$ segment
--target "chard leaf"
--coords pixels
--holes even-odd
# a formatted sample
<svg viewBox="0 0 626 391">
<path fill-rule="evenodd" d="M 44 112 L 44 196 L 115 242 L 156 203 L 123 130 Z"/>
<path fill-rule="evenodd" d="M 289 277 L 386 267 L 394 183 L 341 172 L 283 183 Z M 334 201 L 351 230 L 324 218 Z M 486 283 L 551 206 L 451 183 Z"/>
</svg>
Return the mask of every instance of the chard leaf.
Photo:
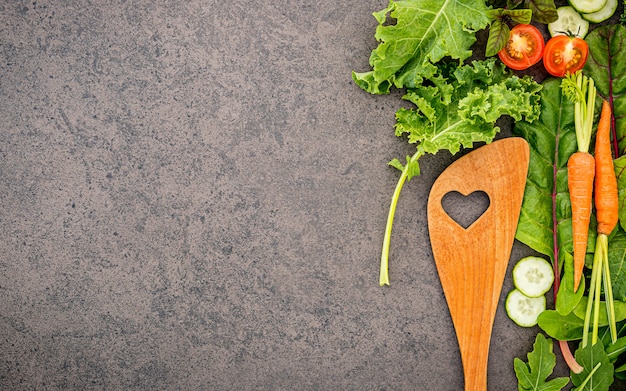
<svg viewBox="0 0 626 391">
<path fill-rule="evenodd" d="M 620 224 L 623 230 L 626 230 L 626 163 L 626 156 L 622 156 L 614 160 L 614 167 L 616 175 L 618 187 L 618 192 L 619 206 L 618 213 Z"/>
<path fill-rule="evenodd" d="M 555 22 L 558 18 L 558 14 L 553 0 L 524 0 L 525 8 L 531 9 L 532 13 L 532 17 L 534 21 L 545 24 Z"/>
<path fill-rule="evenodd" d="M 626 52 L 624 48 L 626 44 L 626 27 L 617 24 L 598 27 L 589 33 L 585 39 L 589 46 L 589 56 L 583 71 L 594 80 L 599 96 L 611 103 L 613 119 L 615 124 L 613 140 L 619 140 L 614 150 L 615 158 L 626 154 Z"/>
<path fill-rule="evenodd" d="M 537 336 L 531 352 L 527 354 L 528 363 L 524 363 L 520 358 L 514 358 L 514 368 L 518 381 L 518 390 L 523 391 L 559 391 L 569 383 L 569 378 L 565 377 L 556 378 L 548 381 L 546 380 L 552 373 L 556 364 L 556 357 L 553 351 L 553 344 L 551 339 L 546 338 L 543 334 L 539 333 Z"/>
<path fill-rule="evenodd" d="M 448 0 L 444 2 L 432 0 L 407 0 L 395 1 L 391 0 L 387 8 L 373 14 L 379 24 L 376 29 L 375 37 L 380 44 L 372 52 L 369 60 L 372 70 L 364 73 L 353 73 L 353 78 L 360 87 L 371 93 L 385 93 L 389 91 L 389 86 L 394 84 L 397 88 L 412 87 L 421 83 L 422 78 L 432 72 L 432 65 L 447 57 L 461 62 L 469 58 L 472 53 L 470 48 L 476 40 L 475 32 L 484 29 L 490 22 L 487 12 L 488 8 L 483 0 Z M 389 23 L 390 18 L 393 22 Z"/>
<path fill-rule="evenodd" d="M 488 39 L 486 45 L 486 49 L 485 56 L 490 57 L 495 55 L 499 52 L 505 47 L 510 35 L 510 29 L 506 23 L 502 22 L 502 20 L 496 20 L 491 24 Z"/>
<path fill-rule="evenodd" d="M 626 233 L 620 228 L 611 239 L 609 242 L 608 254 L 610 274 L 612 283 L 612 287 L 613 297 L 617 300 L 626 301 Z"/>
<path fill-rule="evenodd" d="M 538 120 L 531 124 L 521 120 L 514 125 L 513 134 L 524 137 L 530 144 L 530 161 L 527 182 L 516 237 L 520 241 L 539 253 L 549 256 L 553 263 L 559 261 L 558 254 L 572 253 L 571 220 L 571 210 L 567 182 L 567 162 L 571 154 L 577 150 L 573 110 L 573 104 L 561 94 L 560 79 L 549 78 L 544 81 L 541 93 L 541 113 Z M 553 239 L 557 240 L 556 246 Z"/>
<path fill-rule="evenodd" d="M 571 376 L 572 383 L 576 386 L 580 386 L 586 381 L 583 387 L 576 388 L 577 390 L 598 391 L 608 391 L 610 386 L 614 380 L 614 367 L 607 355 L 605 351 L 602 343 L 597 343 L 593 345 L 590 343 L 585 347 L 580 347 L 576 350 L 575 355 L 576 361 L 584 367 L 584 371 L 579 374 L 572 373 Z M 588 377 L 599 362 L 600 365 L 588 379 Z"/>
<path fill-rule="evenodd" d="M 500 63 L 493 59 L 475 61 L 470 64 L 451 69 L 444 65 L 439 67 L 439 72 L 430 79 L 434 82 L 408 89 L 403 98 L 416 106 L 412 109 L 404 108 L 399 109 L 396 114 L 397 122 L 395 128 L 397 136 L 407 135 L 409 143 L 417 144 L 419 155 L 426 153 L 433 154 L 440 150 L 447 150 L 453 154 L 457 153 L 461 148 L 469 148 L 479 142 L 491 142 L 499 130 L 495 123 L 497 119 L 504 115 L 508 115 L 517 120 L 524 118 L 531 121 L 537 118 L 539 113 L 539 103 L 538 92 L 542 87 L 529 77 L 521 78 L 512 74 Z"/>
</svg>

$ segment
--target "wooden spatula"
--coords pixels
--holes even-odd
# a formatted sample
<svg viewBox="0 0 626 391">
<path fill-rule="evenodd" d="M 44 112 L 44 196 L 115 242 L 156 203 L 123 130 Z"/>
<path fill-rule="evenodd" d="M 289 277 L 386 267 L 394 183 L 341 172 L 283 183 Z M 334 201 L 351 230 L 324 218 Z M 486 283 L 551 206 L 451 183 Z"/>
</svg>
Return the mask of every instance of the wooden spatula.
<svg viewBox="0 0 626 391">
<path fill-rule="evenodd" d="M 466 391 L 487 390 L 487 368 L 490 340 L 497 307 L 512 248 L 523 197 L 529 160 L 529 146 L 523 138 L 512 137 L 498 140 L 478 148 L 463 156 L 445 169 L 435 182 L 431 190 L 428 202 L 428 226 L 435 262 L 457 336 L 463 365 Z M 454 221 L 442 207 L 441 199 L 448 193 L 455 191 L 467 196 L 477 191 L 485 192 L 489 198 L 489 206 L 480 217 L 465 229 Z"/>
</svg>

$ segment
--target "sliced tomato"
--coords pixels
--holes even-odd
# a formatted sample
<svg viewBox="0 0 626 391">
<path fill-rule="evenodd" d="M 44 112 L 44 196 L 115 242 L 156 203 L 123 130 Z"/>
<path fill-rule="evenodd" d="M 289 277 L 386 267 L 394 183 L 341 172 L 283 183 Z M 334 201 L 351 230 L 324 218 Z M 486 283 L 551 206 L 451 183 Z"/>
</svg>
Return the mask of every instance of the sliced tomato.
<svg viewBox="0 0 626 391">
<path fill-rule="evenodd" d="M 544 52 L 543 61 L 545 69 L 552 75 L 558 77 L 563 77 L 568 73 L 572 73 L 583 68 L 587 60 L 588 54 L 588 45 L 584 40 L 576 36 L 570 35 L 556 35 L 547 42 Z"/>
<path fill-rule="evenodd" d="M 516 70 L 521 70 L 529 68 L 540 61 L 542 57 L 544 48 L 544 38 L 540 31 L 532 25 L 526 24 L 518 24 L 511 29 L 509 39 L 504 48 L 497 54 L 502 62 L 510 68 Z"/>
</svg>

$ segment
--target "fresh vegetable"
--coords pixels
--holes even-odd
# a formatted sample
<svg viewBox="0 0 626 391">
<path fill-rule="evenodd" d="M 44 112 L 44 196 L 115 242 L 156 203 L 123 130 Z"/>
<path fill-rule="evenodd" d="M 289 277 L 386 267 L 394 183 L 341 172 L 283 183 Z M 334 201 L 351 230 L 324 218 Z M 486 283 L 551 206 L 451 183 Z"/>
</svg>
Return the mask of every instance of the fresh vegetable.
<svg viewBox="0 0 626 391">
<path fill-rule="evenodd" d="M 598 234 L 607 236 L 611 234 L 618 221 L 618 208 L 617 185 L 611 149 L 611 108 L 607 100 L 602 101 L 602 108 L 596 136 L 595 155 L 596 162 L 595 199 L 596 214 L 598 223 L 597 228 Z"/>
<path fill-rule="evenodd" d="M 601 287 L 603 281 L 607 313 L 610 329 L 611 339 L 614 343 L 617 339 L 617 333 L 611 280 L 608 259 L 608 237 L 616 226 L 618 222 L 618 193 L 611 149 L 610 132 L 611 122 L 611 109 L 608 101 L 603 101 L 596 137 L 595 151 L 596 169 L 596 176 L 594 186 L 594 200 L 596 211 L 598 238 L 597 236 L 592 270 L 589 295 L 585 320 L 585 326 L 582 345 L 586 347 L 588 335 L 587 331 L 591 322 L 592 308 L 593 314 L 592 344 L 597 343 Z"/>
<path fill-rule="evenodd" d="M 552 37 L 559 35 L 574 34 L 581 38 L 585 38 L 585 37 L 589 30 L 589 22 L 582 17 L 572 6 L 564 6 L 557 9 L 558 18 L 553 22 L 548 24 L 548 31 Z"/>
<path fill-rule="evenodd" d="M 598 11 L 591 13 L 586 13 L 581 16 L 586 20 L 593 23 L 600 23 L 610 18 L 614 14 L 617 9 L 618 1 L 616 0 L 606 0 L 604 7 Z"/>
<path fill-rule="evenodd" d="M 574 390 L 607 391 L 614 381 L 614 366 L 605 351 L 602 343 L 598 343 L 593 345 L 581 346 L 576 350 L 575 355 L 576 361 L 582 364 L 585 369 L 580 374 L 571 374 L 571 382 L 578 387 Z"/>
<path fill-rule="evenodd" d="M 568 164 L 568 186 L 570 197 L 572 213 L 572 230 L 574 265 L 574 291 L 578 290 L 584 268 L 592 206 L 592 196 L 596 166 L 596 160 L 589 152 L 594 116 L 596 90 L 593 79 L 589 78 L 579 71 L 575 74 L 569 74 L 562 81 L 561 85 L 563 92 L 574 104 L 574 116 L 578 150 L 569 157 Z"/>
<path fill-rule="evenodd" d="M 587 247 L 588 231 L 591 217 L 593 184 L 595 172 L 595 160 L 590 153 L 578 151 L 572 154 L 568 162 L 568 187 L 571 200 L 572 216 L 572 228 L 574 260 L 574 291 L 578 290 L 582 277 Z"/>
<path fill-rule="evenodd" d="M 544 40 L 540 31 L 532 25 L 528 24 L 519 24 L 511 29 L 508 41 L 502 50 L 497 53 L 502 62 L 510 68 L 516 70 L 524 70 L 536 64 L 541 60 L 544 48 Z"/>
<path fill-rule="evenodd" d="M 556 356 L 553 352 L 553 347 L 552 340 L 545 337 L 542 333 L 538 333 L 533 344 L 533 350 L 527 354 L 528 364 L 518 358 L 514 358 L 514 368 L 518 381 L 518 391 L 560 390 L 567 385 L 570 381 L 568 377 L 561 377 L 548 380 L 547 379 L 553 371 L 556 364 Z"/>
<path fill-rule="evenodd" d="M 533 298 L 543 296 L 552 286 L 554 279 L 554 275 L 551 264 L 542 258 L 534 256 L 528 256 L 517 262 L 512 272 L 513 280 L 515 286 L 523 295 Z"/>
<path fill-rule="evenodd" d="M 514 289 L 509 292 L 505 301 L 505 310 L 510 319 L 514 321 L 518 325 L 524 327 L 531 327 L 537 324 L 537 318 L 546 308 L 546 300 L 545 296 L 533 297 L 529 297 L 525 295 L 517 289 Z"/>
<path fill-rule="evenodd" d="M 583 68 L 587 60 L 588 54 L 588 45 L 584 40 L 576 36 L 567 34 L 569 35 L 556 35 L 547 41 L 543 55 L 543 63 L 547 71 L 552 75 L 558 77 L 562 77 L 569 73 L 573 73 Z"/>
<path fill-rule="evenodd" d="M 368 92 L 375 94 L 387 94 L 392 87 L 401 88 L 410 88 L 420 85 L 424 79 L 432 77 L 436 71 L 434 65 L 446 57 L 453 60 L 464 61 L 472 55 L 471 47 L 476 41 L 475 32 L 485 28 L 489 24 L 490 20 L 487 14 L 488 8 L 483 0 L 451 0 L 444 3 L 432 1 L 411 0 L 397 1 L 391 0 L 386 8 L 372 14 L 379 24 L 376 28 L 375 37 L 379 44 L 372 52 L 369 59 L 371 71 L 352 74 L 355 83 Z"/>
<path fill-rule="evenodd" d="M 607 0 L 569 0 L 569 2 L 578 12 L 583 13 L 590 13 L 599 11 L 603 8 Z"/>
</svg>

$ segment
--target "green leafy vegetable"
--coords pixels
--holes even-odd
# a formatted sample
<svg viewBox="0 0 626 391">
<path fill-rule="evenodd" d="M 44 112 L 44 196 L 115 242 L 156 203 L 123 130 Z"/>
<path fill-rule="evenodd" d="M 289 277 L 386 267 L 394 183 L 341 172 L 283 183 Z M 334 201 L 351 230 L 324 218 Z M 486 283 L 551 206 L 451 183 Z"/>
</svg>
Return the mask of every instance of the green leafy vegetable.
<svg viewBox="0 0 626 391">
<path fill-rule="evenodd" d="M 589 56 L 583 72 L 594 79 L 598 93 L 603 99 L 608 101 L 611 105 L 614 124 L 614 129 L 617 133 L 613 134 L 614 146 L 614 158 L 626 154 L 626 52 L 623 48 L 626 44 L 626 27 L 617 24 L 598 27 L 588 34 L 585 39 L 589 46 Z"/>
<path fill-rule="evenodd" d="M 583 320 L 572 312 L 565 315 L 561 315 L 555 310 L 546 310 L 539 315 L 538 322 L 539 327 L 549 336 L 562 341 L 568 341 L 579 340 L 582 338 Z"/>
<path fill-rule="evenodd" d="M 369 72 L 359 73 L 353 72 L 353 79 L 362 89 L 375 94 L 388 93 L 392 85 L 399 88 L 418 86 L 426 76 L 433 75 L 433 65 L 446 57 L 461 61 L 468 59 L 472 53 L 470 48 L 476 40 L 475 32 L 486 27 L 490 21 L 487 15 L 488 9 L 483 0 L 450 0 L 443 2 L 432 0 L 411 0 L 395 1 L 391 0 L 387 8 L 373 14 L 379 24 L 374 37 L 380 42 L 378 46 L 371 54 L 369 62 L 373 69 Z M 388 23 L 388 17 L 395 20 L 393 24 Z"/>
<path fill-rule="evenodd" d="M 619 219 L 622 229 L 626 229 L 626 163 L 626 156 L 622 156 L 614 160 L 614 166 L 618 183 L 618 198 L 620 202 L 619 215 Z"/>
<path fill-rule="evenodd" d="M 536 338 L 532 352 L 527 354 L 528 363 L 524 363 L 520 358 L 514 358 L 514 368 L 518 381 L 518 391 L 559 391 L 569 383 L 569 378 L 565 377 L 561 377 L 550 380 L 546 380 L 552 373 L 556 364 L 556 357 L 553 351 L 553 347 L 552 340 L 545 337 L 543 334 L 539 333 Z"/>
<path fill-rule="evenodd" d="M 556 10 L 555 4 L 553 0 L 524 0 L 523 3 L 525 8 L 531 9 L 533 16 L 533 20 L 545 24 L 555 22 L 558 18 L 558 14 Z"/>
<path fill-rule="evenodd" d="M 585 368 L 583 372 L 579 374 L 571 374 L 571 379 L 573 384 L 578 387 L 577 390 L 602 391 L 608 391 L 610 386 L 614 380 L 614 368 L 605 351 L 602 343 L 589 344 L 585 347 L 580 347 L 575 353 L 576 360 Z"/>
<path fill-rule="evenodd" d="M 514 134 L 524 137 L 530 143 L 530 159 L 528 176 L 516 238 L 534 250 L 551 258 L 555 268 L 555 277 L 560 276 L 560 255 L 564 253 L 572 254 L 571 219 L 571 204 L 569 198 L 567 179 L 567 162 L 570 155 L 577 150 L 577 145 L 574 122 L 573 105 L 562 95 L 559 79 L 549 78 L 543 84 L 541 95 L 541 113 L 538 120 L 531 124 L 525 121 L 517 122 L 513 130 Z"/>
</svg>

